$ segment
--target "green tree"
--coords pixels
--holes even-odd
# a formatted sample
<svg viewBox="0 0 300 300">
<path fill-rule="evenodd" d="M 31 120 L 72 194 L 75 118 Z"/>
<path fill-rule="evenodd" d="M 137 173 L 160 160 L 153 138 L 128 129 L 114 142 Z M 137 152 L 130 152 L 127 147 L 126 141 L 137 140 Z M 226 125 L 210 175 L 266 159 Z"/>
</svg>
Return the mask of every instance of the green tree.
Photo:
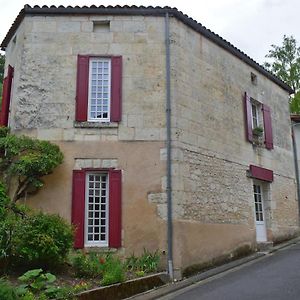
<svg viewBox="0 0 300 300">
<path fill-rule="evenodd" d="M 280 79 L 286 83 L 291 86 L 295 93 L 290 97 L 290 110 L 292 113 L 296 113 L 300 114 L 300 47 L 298 47 L 296 39 L 292 36 L 288 36 L 284 35 L 283 42 L 281 46 L 271 45 L 271 49 L 265 57 L 271 59 L 271 62 L 265 62 L 264 65 L 265 68 L 276 75 Z"/>
<path fill-rule="evenodd" d="M 8 188 L 13 202 L 15 202 L 25 196 L 25 193 L 34 193 L 43 186 L 43 182 L 42 177 L 53 172 L 54 168 L 63 162 L 63 155 L 58 146 L 47 141 L 39 140 L 24 136 L 18 136 L 10 133 L 6 127 L 0 127 L 0 175 Z"/>
</svg>

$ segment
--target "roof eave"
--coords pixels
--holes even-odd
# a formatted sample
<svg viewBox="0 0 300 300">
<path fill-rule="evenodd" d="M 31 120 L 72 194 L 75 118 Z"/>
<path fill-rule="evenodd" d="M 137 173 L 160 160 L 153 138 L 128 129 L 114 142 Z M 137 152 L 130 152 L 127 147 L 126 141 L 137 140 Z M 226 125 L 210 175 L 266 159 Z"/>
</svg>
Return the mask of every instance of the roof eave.
<svg viewBox="0 0 300 300">
<path fill-rule="evenodd" d="M 162 16 L 168 13 L 170 15 L 175 17 L 182 22 L 212 41 L 244 62 L 265 76 L 288 92 L 289 94 L 293 94 L 294 90 L 288 85 L 260 65 L 243 52 L 222 38 L 191 18 L 174 8 L 166 7 L 163 8 L 157 7 L 115 6 L 104 7 L 106 6 L 77 7 L 79 6 L 73 7 L 70 6 L 66 7 L 62 6 L 56 7 L 55 6 L 49 7 L 45 6 L 41 7 L 36 6 L 32 7 L 26 4 L 17 17 L 1 44 L 1 49 L 5 50 L 9 42 L 13 37 L 20 24 L 26 15 L 62 15 L 67 14 L 80 15 L 84 14 L 117 15 L 145 15 Z"/>
</svg>

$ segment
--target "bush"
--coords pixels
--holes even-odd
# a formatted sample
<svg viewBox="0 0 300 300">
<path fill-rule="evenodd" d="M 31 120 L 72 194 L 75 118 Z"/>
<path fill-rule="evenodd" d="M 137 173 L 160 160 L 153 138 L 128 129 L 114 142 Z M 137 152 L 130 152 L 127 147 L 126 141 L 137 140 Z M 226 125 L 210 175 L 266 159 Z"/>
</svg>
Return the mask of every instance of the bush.
<svg viewBox="0 0 300 300">
<path fill-rule="evenodd" d="M 2 279 L 0 279 L 0 300 L 15 300 L 19 299 L 19 298 L 15 292 L 15 288 L 7 282 Z"/>
<path fill-rule="evenodd" d="M 81 278 L 85 277 L 90 278 L 94 278 L 103 275 L 103 271 L 105 266 L 105 262 L 106 260 L 105 255 L 96 253 L 92 253 L 86 254 L 82 251 L 78 251 L 71 260 L 72 260 L 72 265 L 76 276 Z"/>
<path fill-rule="evenodd" d="M 159 263 L 160 261 L 160 257 L 157 250 L 153 253 L 144 249 L 144 250 L 143 254 L 139 257 L 137 257 L 133 254 L 129 257 L 126 260 L 126 266 L 129 271 L 133 271 L 137 273 L 138 277 L 139 276 L 144 273 L 155 272 L 158 270 Z"/>
<path fill-rule="evenodd" d="M 12 237 L 13 250 L 12 255 L 17 264 L 29 267 L 36 267 L 48 269 L 55 268 L 64 262 L 73 244 L 73 234 L 71 225 L 67 224 L 62 218 L 57 215 L 52 215 L 41 213 L 37 213 L 33 214 L 30 214 L 20 221 Z"/>
<path fill-rule="evenodd" d="M 108 256 L 106 261 L 104 265 L 104 273 L 103 278 L 101 282 L 102 285 L 108 285 L 125 281 L 125 274 L 124 267 L 122 263 L 119 258 L 111 256 Z"/>
</svg>

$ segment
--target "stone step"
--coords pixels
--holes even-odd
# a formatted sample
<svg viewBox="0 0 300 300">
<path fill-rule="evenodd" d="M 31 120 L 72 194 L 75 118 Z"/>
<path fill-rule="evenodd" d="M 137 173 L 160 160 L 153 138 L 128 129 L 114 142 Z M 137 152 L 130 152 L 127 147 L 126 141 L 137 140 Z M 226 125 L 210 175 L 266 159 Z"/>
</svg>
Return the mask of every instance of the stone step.
<svg viewBox="0 0 300 300">
<path fill-rule="evenodd" d="M 270 250 L 273 246 L 273 242 L 271 241 L 269 242 L 259 242 L 257 243 L 257 247 L 258 251 L 261 251 L 262 252 Z"/>
</svg>

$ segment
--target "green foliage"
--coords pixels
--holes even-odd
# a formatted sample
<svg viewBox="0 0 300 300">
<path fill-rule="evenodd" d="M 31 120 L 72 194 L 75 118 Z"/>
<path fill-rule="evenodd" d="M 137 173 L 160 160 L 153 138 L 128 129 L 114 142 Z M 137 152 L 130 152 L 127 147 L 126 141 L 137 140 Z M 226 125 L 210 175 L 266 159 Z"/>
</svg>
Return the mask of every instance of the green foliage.
<svg viewBox="0 0 300 300">
<path fill-rule="evenodd" d="M 72 265 L 76 276 L 80 278 L 93 278 L 104 275 L 103 274 L 103 272 L 105 265 L 106 260 L 105 255 L 97 253 L 92 253 L 86 254 L 82 251 L 78 251 L 72 258 Z"/>
<path fill-rule="evenodd" d="M 63 219 L 57 215 L 53 215 L 45 214 L 40 212 L 31 214 L 22 219 L 12 237 L 13 250 L 12 253 L 15 263 L 32 267 L 55 268 L 64 262 L 73 244 L 73 234 L 72 227 Z"/>
<path fill-rule="evenodd" d="M 124 267 L 120 259 L 111 255 L 112 256 L 108 256 L 106 261 L 105 264 L 103 278 L 101 282 L 101 284 L 105 286 L 108 285 L 125 281 L 125 272 Z"/>
<path fill-rule="evenodd" d="M 56 280 L 56 276 L 50 273 L 46 273 L 41 269 L 34 269 L 28 271 L 18 278 L 23 283 L 17 287 L 17 293 L 22 299 L 26 298 L 31 299 L 69 299 L 73 294 L 72 288 L 67 288 L 65 287 L 61 288 L 54 285 Z"/>
<path fill-rule="evenodd" d="M 63 162 L 63 155 L 58 146 L 47 141 L 39 140 L 24 136 L 17 136 L 9 133 L 9 131 L 5 128 L 0 129 L 0 171 L 8 186 L 11 187 L 11 183 L 13 179 L 17 179 L 18 185 L 14 194 L 13 201 L 16 201 L 24 196 L 25 192 L 34 192 L 42 187 L 43 185 L 42 177 L 53 172 L 54 168 Z"/>
<path fill-rule="evenodd" d="M 125 273 L 123 264 L 119 258 L 115 257 L 111 254 L 91 253 L 86 254 L 82 251 L 78 251 L 72 259 L 72 265 L 76 276 L 81 277 L 94 278 L 99 277 L 103 277 L 101 282 L 103 285 L 107 285 L 115 283 L 122 282 L 125 280 Z"/>
<path fill-rule="evenodd" d="M 19 218 L 14 212 L 15 211 L 21 212 L 21 208 L 17 208 L 14 203 L 11 202 L 7 195 L 5 185 L 0 181 L 0 267 L 2 264 L 2 271 L 4 271 L 9 263 L 9 259 L 11 255 L 12 249 L 12 236 L 18 224 Z"/>
<path fill-rule="evenodd" d="M 153 253 L 145 249 L 144 250 L 143 254 L 139 257 L 137 257 L 133 254 L 129 257 L 126 259 L 126 263 L 125 264 L 128 270 L 131 271 L 135 272 L 140 277 L 142 272 L 146 273 L 153 272 L 157 271 L 159 266 L 160 258 L 158 251 L 156 251 Z"/>
<path fill-rule="evenodd" d="M 260 127 L 255 127 L 252 131 L 253 135 L 258 137 L 262 136 L 263 132 L 264 132 L 263 128 L 259 126 Z"/>
<path fill-rule="evenodd" d="M 17 295 L 13 286 L 3 279 L 0 278 L 0 300 L 16 300 L 20 298 Z"/>
<path fill-rule="evenodd" d="M 276 76 L 289 85 L 290 85 L 295 92 L 294 96 L 290 100 L 290 111 L 294 113 L 300 113 L 300 97 L 299 93 L 300 85 L 300 49 L 297 45 L 296 39 L 292 36 L 288 36 L 284 35 L 283 42 L 281 46 L 271 45 L 271 49 L 272 48 L 266 56 L 267 58 L 271 59 L 271 62 L 265 62 L 264 64 L 265 68 L 276 75 Z"/>
</svg>

